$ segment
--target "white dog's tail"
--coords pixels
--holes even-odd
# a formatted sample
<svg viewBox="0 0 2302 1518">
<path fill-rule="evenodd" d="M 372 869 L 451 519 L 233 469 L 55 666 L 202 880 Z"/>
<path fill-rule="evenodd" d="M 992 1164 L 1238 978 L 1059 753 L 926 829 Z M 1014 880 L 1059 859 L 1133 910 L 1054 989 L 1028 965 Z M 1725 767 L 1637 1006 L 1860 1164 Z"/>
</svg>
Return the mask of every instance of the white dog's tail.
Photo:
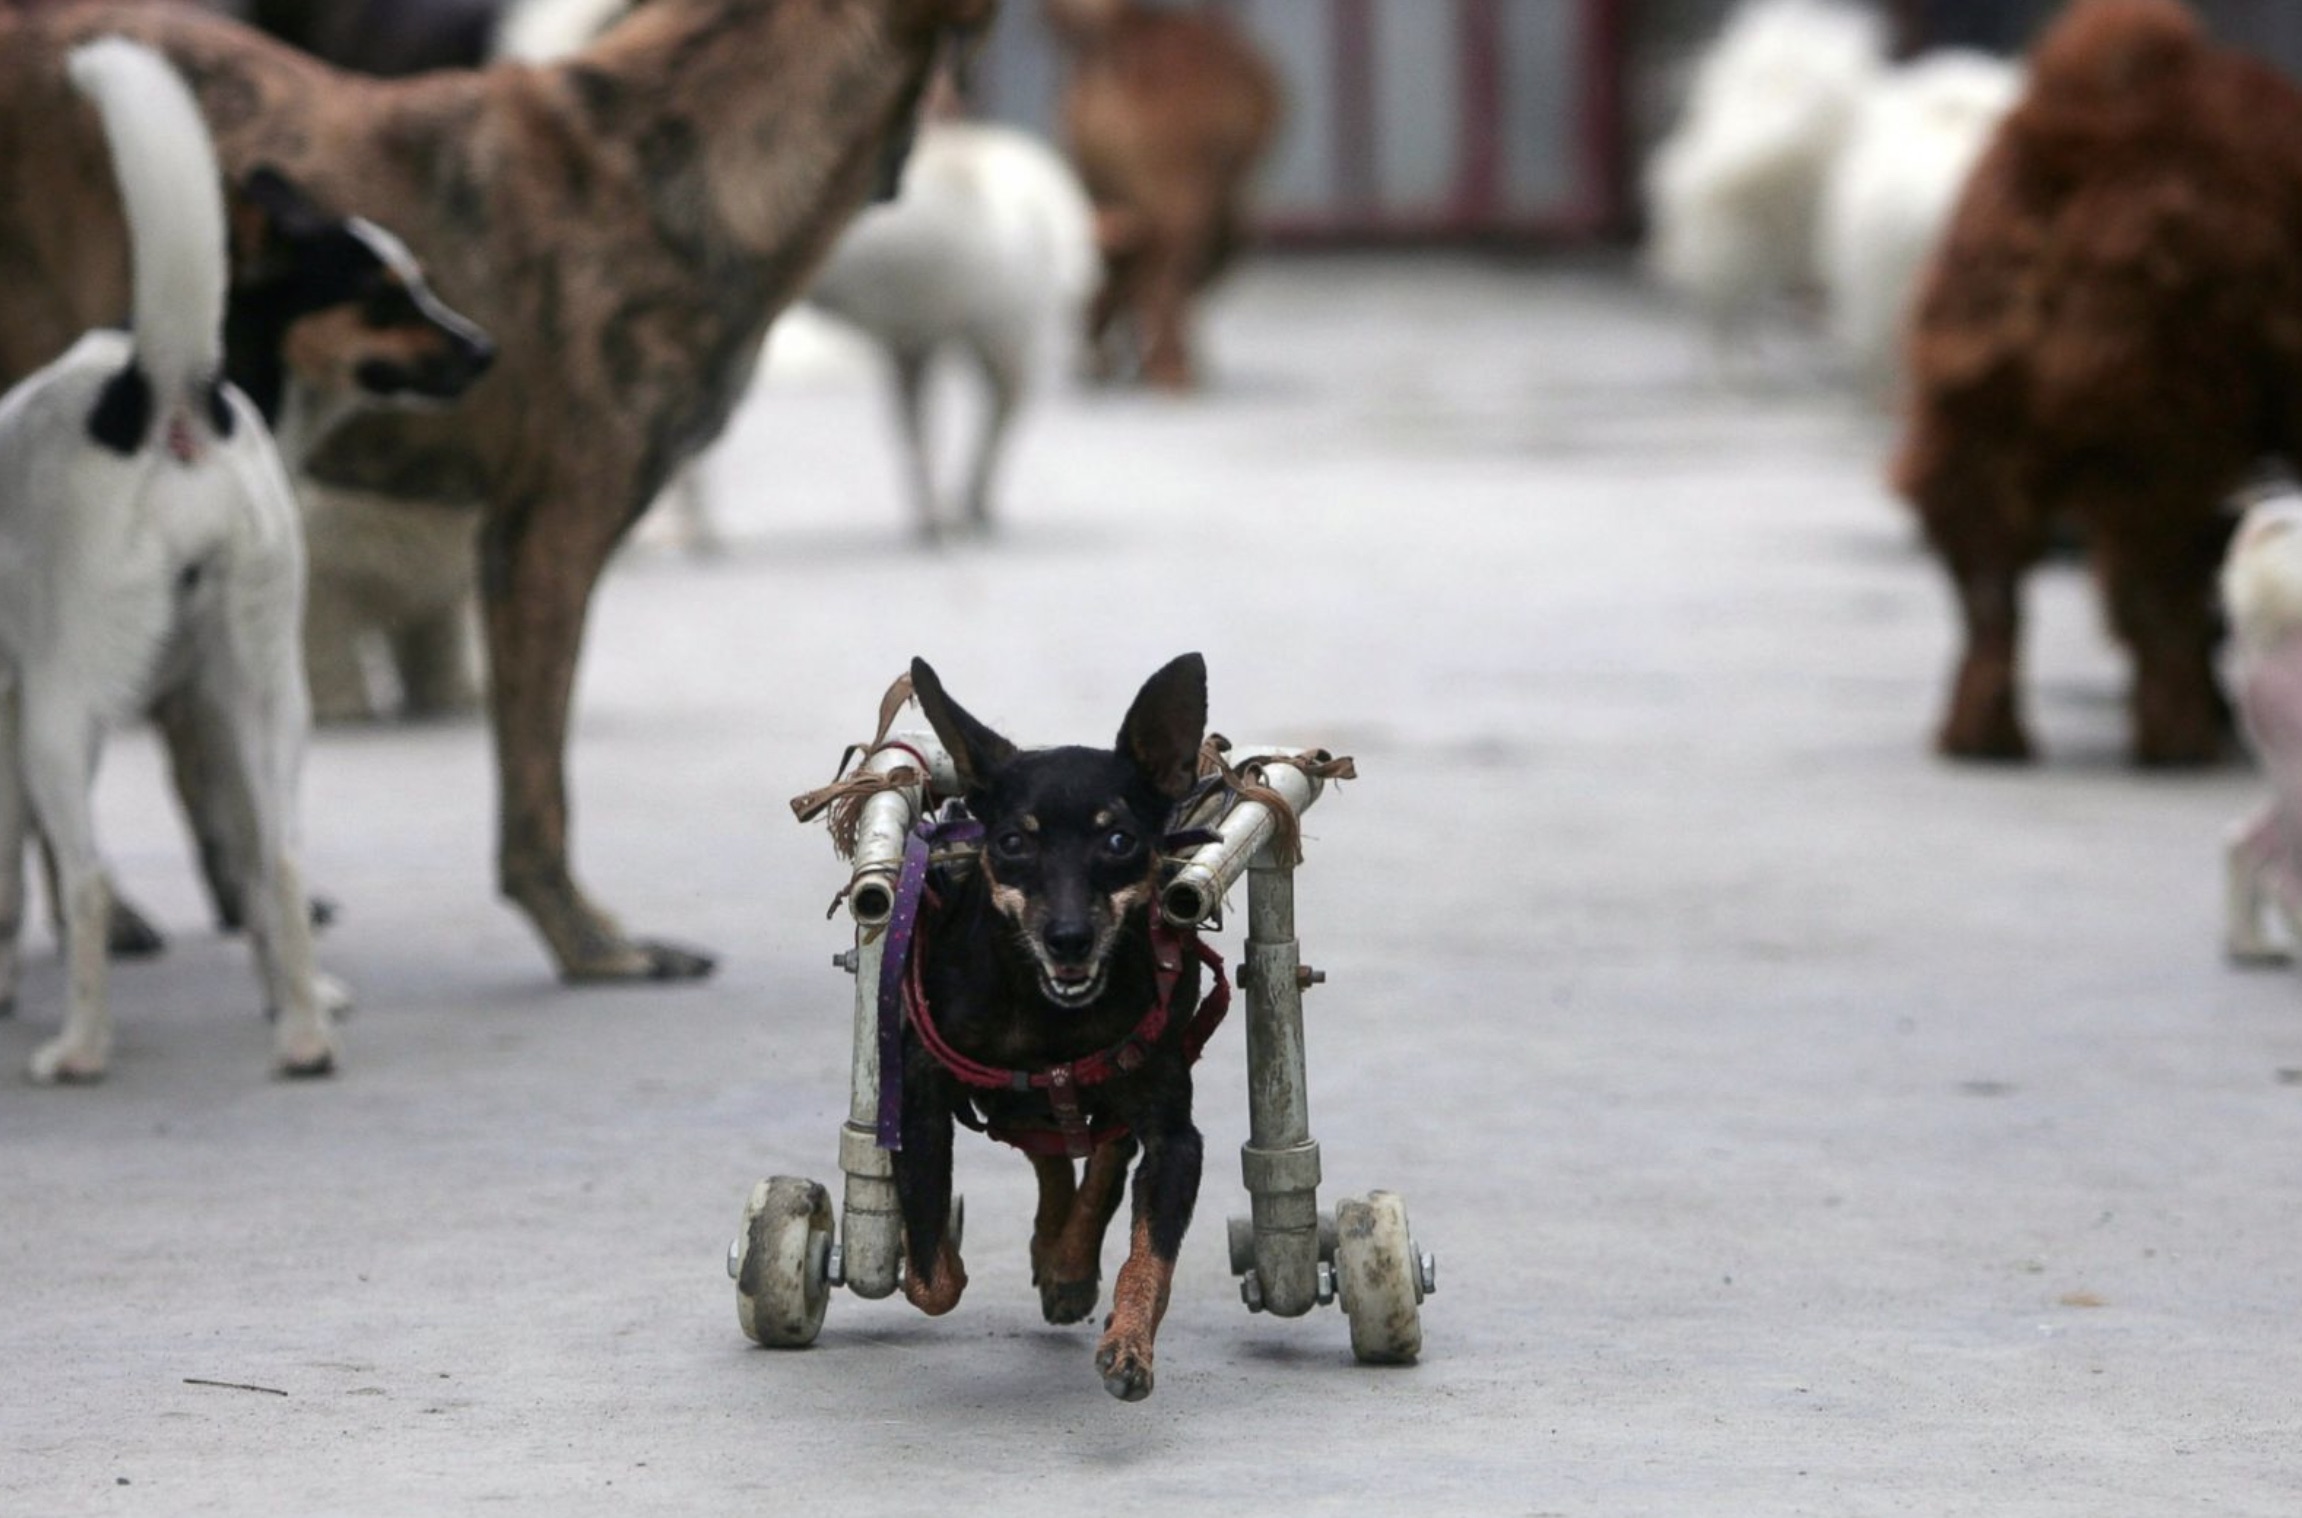
<svg viewBox="0 0 2302 1518">
<path fill-rule="evenodd" d="M 140 366 L 164 406 L 212 385 L 219 374 L 228 267 L 221 176 L 210 134 L 187 85 L 168 62 L 148 46 L 109 36 L 80 47 L 69 56 L 69 74 L 77 89 L 93 102 L 102 120 L 129 229 L 133 272 L 133 338 Z"/>
</svg>

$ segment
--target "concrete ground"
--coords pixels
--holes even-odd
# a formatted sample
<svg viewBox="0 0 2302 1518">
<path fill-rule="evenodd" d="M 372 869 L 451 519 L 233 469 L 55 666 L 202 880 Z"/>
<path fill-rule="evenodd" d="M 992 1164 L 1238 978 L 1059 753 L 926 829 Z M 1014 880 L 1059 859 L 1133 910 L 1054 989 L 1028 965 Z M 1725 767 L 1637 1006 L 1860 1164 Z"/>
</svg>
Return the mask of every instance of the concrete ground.
<svg viewBox="0 0 2302 1518">
<path fill-rule="evenodd" d="M 208 933 L 146 741 L 121 742 L 102 786 L 109 849 L 178 936 L 166 958 L 119 971 L 116 1074 L 96 1089 L 0 1088 L 0 1506 L 8 1514 L 875 1513 L 2282 1515 L 2298 1510 L 2302 986 L 2218 956 L 2219 833 L 2258 793 L 2249 771 L 2144 777 L 2121 764 L 2123 672 L 2074 570 L 2035 583 L 2029 688 L 2047 762 L 2027 771 L 1950 768 L 1925 750 L 1951 647 L 1946 593 L 1878 479 L 1882 437 L 1793 354 L 1757 394 L 1713 389 L 1682 325 L 1606 267 L 1267 259 L 1214 313 L 1205 399 L 1062 395 L 1029 415 L 995 545 L 913 549 L 877 388 L 837 376 L 761 394 L 709 471 L 736 546 L 715 563 L 635 554 L 597 607 L 573 759 L 584 875 L 634 925 L 725 951 L 706 985 L 567 990 L 490 887 L 491 768 L 477 724 L 323 733 L 307 782 L 310 873 L 345 905 L 324 956 L 362 995 L 336 1081 L 274 1082 L 243 949 Z M 949 1319 L 841 1296 L 815 1349 L 768 1353 L 741 1338 L 721 1258 L 751 1181 L 777 1171 L 835 1180 L 849 1029 L 831 851 L 784 803 L 827 777 L 908 655 L 929 654 L 958 698 L 1024 739 L 1103 738 L 1146 673 L 1186 647 L 1207 652 L 1218 729 L 1352 752 L 1363 774 L 1316 809 L 1302 890 L 1313 1108 L 1332 1195 L 1396 1188 L 1440 1267 L 1417 1368 L 1357 1368 L 1338 1313 L 1278 1322 L 1242 1310 L 1221 1247 L 1246 1120 L 1237 1031 L 1217 1040 L 1200 1084 L 1210 1170 L 1144 1405 L 1099 1390 L 1087 1330 L 1044 1327 L 1026 1277 L 1027 1167 L 981 1141 L 962 1150 L 972 1289 Z M 58 1022 L 58 969 L 43 934 L 0 1060 L 15 1067 Z"/>
</svg>

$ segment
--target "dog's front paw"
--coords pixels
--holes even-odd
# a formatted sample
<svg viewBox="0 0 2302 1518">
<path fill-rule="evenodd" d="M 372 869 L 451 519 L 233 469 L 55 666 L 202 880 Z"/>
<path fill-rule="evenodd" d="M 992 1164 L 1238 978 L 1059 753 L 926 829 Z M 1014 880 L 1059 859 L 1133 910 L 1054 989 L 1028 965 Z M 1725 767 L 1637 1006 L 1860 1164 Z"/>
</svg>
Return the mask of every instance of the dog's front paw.
<svg viewBox="0 0 2302 1518">
<path fill-rule="evenodd" d="M 90 1084 L 101 1080 L 107 1072 L 108 1048 L 101 1044 L 89 1044 L 66 1037 L 60 1037 L 36 1049 L 28 1064 L 27 1073 L 32 1082 L 39 1085 Z"/>
<path fill-rule="evenodd" d="M 1069 1281 L 1042 1279 L 1038 1282 L 1044 1319 L 1050 1324 L 1065 1325 L 1083 1321 L 1091 1314 L 1099 1298 L 1100 1284 L 1098 1279 L 1091 1277 L 1083 1280 Z"/>
<path fill-rule="evenodd" d="M 1147 1398 L 1153 1390 L 1153 1352 L 1151 1343 L 1134 1335 L 1112 1331 L 1106 1333 L 1097 1350 L 1095 1360 L 1106 1391 L 1123 1401 L 1134 1402 Z"/>
</svg>

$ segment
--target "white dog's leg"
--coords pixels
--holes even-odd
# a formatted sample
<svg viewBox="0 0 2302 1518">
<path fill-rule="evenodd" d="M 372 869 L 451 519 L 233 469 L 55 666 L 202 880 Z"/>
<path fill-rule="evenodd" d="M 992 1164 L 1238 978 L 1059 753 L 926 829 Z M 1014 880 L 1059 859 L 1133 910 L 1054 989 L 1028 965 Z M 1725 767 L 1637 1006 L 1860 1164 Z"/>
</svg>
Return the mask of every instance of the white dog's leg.
<svg viewBox="0 0 2302 1518">
<path fill-rule="evenodd" d="M 978 533 L 988 533 L 991 527 L 991 499 L 993 483 L 1008 430 L 1023 391 L 1024 361 L 1018 356 L 988 344 L 975 346 L 974 354 L 988 387 L 987 408 L 963 504 L 969 528 Z"/>
<path fill-rule="evenodd" d="M 259 677 L 229 663 L 202 670 L 198 692 L 227 743 L 222 780 L 239 792 L 239 804 L 226 808 L 226 818 L 247 831 L 233 846 L 233 855 L 250 863 L 244 908 L 256 964 L 274 1020 L 274 1069 L 285 1076 L 325 1076 L 336 1068 L 335 997 L 323 996 L 311 932 L 311 904 L 295 854 L 295 797 L 311 715 L 292 629 L 279 628 L 279 638 L 264 638 L 265 622 L 256 622 L 234 653 L 261 658 L 270 675 Z"/>
<path fill-rule="evenodd" d="M 2289 957 L 2289 950 L 2273 941 L 2265 931 L 2264 885 L 2286 846 L 2279 808 L 2271 801 L 2230 832 L 2226 846 L 2226 952 L 2233 961 L 2244 964 L 2281 963 Z"/>
<path fill-rule="evenodd" d="M 25 852 L 28 840 L 26 807 L 19 761 L 19 731 L 13 673 L 0 667 L 0 1017 L 13 1012 L 20 968 L 20 941 L 25 903 Z"/>
<path fill-rule="evenodd" d="M 77 702 L 28 684 L 22 691 L 20 748 L 25 786 L 38 827 L 55 852 L 68 979 L 66 1016 L 61 1034 L 35 1051 L 27 1073 L 38 1083 L 93 1081 L 105 1074 L 112 1040 L 107 988 L 109 893 L 99 864 L 88 803 L 98 739 L 96 720 Z"/>
<path fill-rule="evenodd" d="M 930 465 L 925 410 L 925 390 L 930 354 L 919 349 L 893 352 L 898 418 L 903 437 L 905 462 L 915 506 L 917 532 L 921 542 L 931 544 L 940 540 L 941 530 Z"/>
<path fill-rule="evenodd" d="M 275 1011 L 275 1064 L 280 1073 L 299 1076 L 331 1074 L 337 1052 L 332 1021 L 334 997 L 323 995 L 315 960 L 308 896 L 293 849 L 295 797 L 308 718 L 299 671 L 289 668 L 229 706 L 234 767 L 249 804 L 234 811 L 252 826 L 243 855 L 254 863 L 246 903 L 249 931 L 270 1005 Z"/>
</svg>

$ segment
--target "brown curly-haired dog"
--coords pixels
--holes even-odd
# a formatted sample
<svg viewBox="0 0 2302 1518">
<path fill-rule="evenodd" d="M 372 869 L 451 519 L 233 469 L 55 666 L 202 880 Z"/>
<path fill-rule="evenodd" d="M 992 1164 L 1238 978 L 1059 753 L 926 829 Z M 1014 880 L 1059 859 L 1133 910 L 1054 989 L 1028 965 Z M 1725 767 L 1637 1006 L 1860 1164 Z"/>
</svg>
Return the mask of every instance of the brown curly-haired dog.
<svg viewBox="0 0 2302 1518">
<path fill-rule="evenodd" d="M 2221 753 L 2227 709 L 2215 685 L 2213 575 L 2230 526 L 2222 503 L 2265 456 L 2302 463 L 2302 94 L 2266 67 L 2213 45 L 2177 0 L 2078 0 L 2038 43 L 2030 87 L 1969 182 L 1916 314 L 1911 343 L 1912 413 L 1895 475 L 1952 578 L 1964 617 L 1965 647 L 1938 742 L 1947 755 L 2020 761 L 2032 751 L 2017 706 L 2018 584 L 2060 520 L 2084 529 L 2114 629 L 2134 657 L 2132 755 L 2144 765 L 2204 764 Z"/>
</svg>

